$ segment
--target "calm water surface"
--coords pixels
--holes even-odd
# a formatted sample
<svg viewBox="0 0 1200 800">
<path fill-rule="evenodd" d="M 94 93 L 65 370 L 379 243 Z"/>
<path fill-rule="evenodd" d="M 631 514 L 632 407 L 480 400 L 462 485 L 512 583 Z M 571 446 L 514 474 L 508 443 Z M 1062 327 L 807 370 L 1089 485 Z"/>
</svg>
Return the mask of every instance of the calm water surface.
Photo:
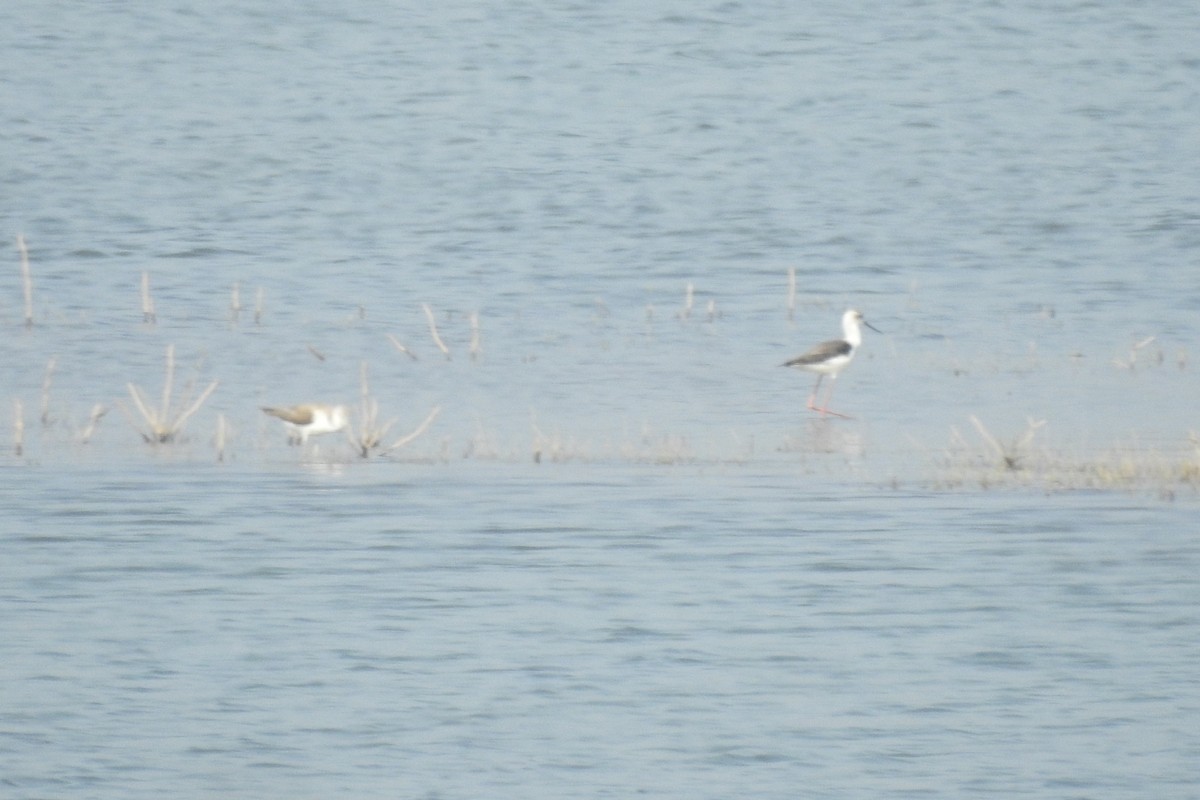
<svg viewBox="0 0 1200 800">
<path fill-rule="evenodd" d="M 14 0 L 0 11 L 0 236 L 30 242 L 34 323 L 28 330 L 15 250 L 0 287 L 0 797 L 856 797 L 1196 797 L 1200 759 L 1195 490 L 1139 494 L 934 491 L 945 452 L 994 459 L 970 416 L 1007 443 L 1040 421 L 1034 449 L 1086 460 L 1115 448 L 1186 464 L 1195 460 L 1200 255 L 1200 22 L 1192 3 L 1047 5 L 939 2 L 818 9 L 789 3 L 402 5 L 165 2 L 148 7 Z M 316 400 L 359 403 L 362 369 L 396 437 L 439 406 L 437 423 L 394 460 L 359 461 L 337 437 L 299 454 L 257 406 Z M 811 381 L 777 366 L 810 343 L 833 336 L 844 307 L 860 307 L 877 327 L 834 396 L 854 420 L 812 421 L 802 407 Z M 167 346 L 177 353 L 172 408 L 219 382 L 174 446 L 148 449 L 135 433 L 130 383 L 159 403 Z M 148 273 L 158 323 L 144 323 L 138 287 Z M 428 304 L 452 359 L 435 349 L 421 304 Z M 79 439 L 95 405 L 109 409 L 88 444 Z M 215 463 L 219 420 L 226 424 L 225 462 Z M 795 313 L 788 313 L 788 269 L 796 273 Z M 483 352 L 468 357 L 475 313 Z"/>
<path fill-rule="evenodd" d="M 371 470 L 247 473 L 215 468 L 74 473 L 71 483 L 37 469 L 8 470 L 4 483 L 3 637 L 4 732 L 0 754 L 6 796 L 323 796 L 494 797 L 631 796 L 972 796 L 1189 797 L 1197 779 L 1200 639 L 1195 577 L 1200 561 L 1192 511 L 1093 494 L 1047 498 L 855 491 L 741 469 L 467 466 L 384 466 Z"/>
</svg>

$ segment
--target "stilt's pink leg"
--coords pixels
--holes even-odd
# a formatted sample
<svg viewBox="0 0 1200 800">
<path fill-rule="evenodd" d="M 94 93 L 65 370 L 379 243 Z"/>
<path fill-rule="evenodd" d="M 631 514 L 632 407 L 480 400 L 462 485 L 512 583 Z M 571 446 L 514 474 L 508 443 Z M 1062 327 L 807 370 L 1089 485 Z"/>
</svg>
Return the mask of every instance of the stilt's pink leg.
<svg viewBox="0 0 1200 800">
<path fill-rule="evenodd" d="M 831 376 L 831 383 L 826 395 L 824 405 L 823 403 L 822 411 L 826 413 L 830 413 L 828 407 L 830 401 L 836 385 L 837 375 L 836 373 Z"/>
<path fill-rule="evenodd" d="M 828 406 L 833 393 L 838 375 L 836 373 L 832 375 L 830 387 L 825 398 L 825 401 L 821 409 L 819 409 L 822 414 L 830 414 L 842 418 L 847 419 L 851 418 L 848 415 L 829 410 Z"/>
<path fill-rule="evenodd" d="M 824 375 L 822 374 L 818 374 L 818 378 L 808 401 L 807 407 L 811 410 L 819 410 L 815 403 L 820 386 Z"/>
</svg>

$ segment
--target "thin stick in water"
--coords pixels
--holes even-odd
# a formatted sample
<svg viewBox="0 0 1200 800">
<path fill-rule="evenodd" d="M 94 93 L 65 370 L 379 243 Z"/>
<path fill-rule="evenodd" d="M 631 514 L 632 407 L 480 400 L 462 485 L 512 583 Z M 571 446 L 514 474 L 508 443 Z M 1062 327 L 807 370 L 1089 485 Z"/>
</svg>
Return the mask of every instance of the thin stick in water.
<svg viewBox="0 0 1200 800">
<path fill-rule="evenodd" d="M 1119 367 L 1131 370 L 1135 370 L 1138 357 L 1138 352 L 1156 340 L 1157 336 L 1151 336 L 1145 338 L 1138 342 L 1133 344 L 1131 348 L 1128 360 L 1124 360 L 1114 358 L 1113 363 Z"/>
<path fill-rule="evenodd" d="M 215 440 L 217 452 L 217 459 L 219 463 L 224 463 L 227 437 L 227 427 L 225 415 L 219 412 L 217 421 L 216 438 Z"/>
<path fill-rule="evenodd" d="M 50 403 L 49 398 L 53 374 L 55 370 L 57 357 L 52 355 L 46 366 L 42 387 L 41 404 L 41 413 L 40 417 L 43 427 L 49 426 L 51 422 L 49 407 Z"/>
<path fill-rule="evenodd" d="M 688 282 L 685 292 L 685 301 L 684 306 L 680 314 L 681 319 L 686 320 L 690 318 L 694 304 L 694 286 L 692 282 Z"/>
<path fill-rule="evenodd" d="M 796 304 L 796 271 L 794 265 L 788 268 L 787 317 L 789 321 L 794 319 Z"/>
<path fill-rule="evenodd" d="M 240 282 L 236 281 L 232 284 L 230 306 L 232 323 L 236 325 L 239 321 L 242 307 L 240 295 Z"/>
<path fill-rule="evenodd" d="M 109 409 L 98 403 L 93 406 L 88 423 L 81 435 L 81 442 L 86 445 L 93 435 L 100 419 L 106 414 Z"/>
<path fill-rule="evenodd" d="M 391 344 L 400 352 L 406 355 L 413 360 L 418 360 L 418 356 L 403 344 L 391 334 L 387 334 L 387 337 Z"/>
<path fill-rule="evenodd" d="M 449 361 L 451 358 L 451 353 L 441 338 L 438 331 L 432 310 L 428 304 L 423 303 L 422 307 L 427 319 L 432 338 L 439 349 Z"/>
<path fill-rule="evenodd" d="M 155 311 L 154 302 L 150 292 L 150 284 L 148 271 L 143 271 L 141 278 L 141 302 L 143 314 L 143 322 L 147 324 L 155 324 L 157 320 Z"/>
<path fill-rule="evenodd" d="M 471 312 L 469 319 L 471 334 L 470 348 L 469 351 L 471 360 L 475 362 L 482 353 L 480 339 L 480 333 L 478 312 Z"/>
<path fill-rule="evenodd" d="M 17 234 L 17 245 L 20 255 L 20 265 L 24 297 L 24 323 L 26 328 L 32 328 L 33 324 L 32 282 L 28 256 L 28 249 L 23 234 Z"/>
<path fill-rule="evenodd" d="M 258 286 L 256 293 L 254 319 L 255 325 L 260 325 L 263 312 L 264 300 L 264 290 L 262 286 Z"/>
<path fill-rule="evenodd" d="M 157 413 L 152 411 L 136 386 L 130 382 L 127 386 L 130 395 L 138 411 L 149 426 L 150 435 L 143 433 L 143 438 L 150 442 L 160 440 L 167 430 L 160 420 Z M 137 429 L 137 422 L 132 420 L 132 415 L 128 415 Z"/>
<path fill-rule="evenodd" d="M 970 415 L 969 419 L 977 430 L 986 443 L 990 446 L 1001 459 L 1007 462 L 1010 457 L 1003 445 L 991 433 L 975 415 Z"/>
<path fill-rule="evenodd" d="M 214 380 L 189 407 L 172 422 L 171 427 L 171 435 L 173 435 L 181 430 L 187 419 L 197 411 L 218 386 L 219 382 Z"/>
<path fill-rule="evenodd" d="M 169 413 L 175 365 L 175 349 L 173 344 L 168 344 L 166 351 L 166 358 L 165 377 L 162 395 L 161 412 L 163 421 L 169 420 Z"/>
<path fill-rule="evenodd" d="M 23 407 L 21 400 L 19 398 L 14 400 L 14 454 L 19 457 L 23 455 L 25 423 L 24 424 Z"/>
<path fill-rule="evenodd" d="M 437 417 L 440 413 L 440 406 L 435 406 L 430 412 L 425 419 L 414 431 L 403 437 L 397 440 L 383 452 L 390 452 L 406 445 L 424 433 Z"/>
</svg>

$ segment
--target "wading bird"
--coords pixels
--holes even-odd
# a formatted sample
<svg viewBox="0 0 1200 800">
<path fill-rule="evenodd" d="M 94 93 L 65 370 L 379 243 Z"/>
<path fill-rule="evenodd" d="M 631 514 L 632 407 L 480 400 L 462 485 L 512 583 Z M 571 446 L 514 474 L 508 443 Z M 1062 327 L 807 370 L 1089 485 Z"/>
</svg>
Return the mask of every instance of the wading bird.
<svg viewBox="0 0 1200 800">
<path fill-rule="evenodd" d="M 309 436 L 339 431 L 346 427 L 349 421 L 345 405 L 303 404 L 289 407 L 262 407 L 264 412 L 281 420 L 287 429 L 289 444 L 305 444 Z"/>
<path fill-rule="evenodd" d="M 804 353 L 786 362 L 781 366 L 790 367 L 818 374 L 818 378 L 808 401 L 807 407 L 824 415 L 831 414 L 841 417 L 848 416 L 828 409 L 828 405 L 834 389 L 838 375 L 852 360 L 862 341 L 862 325 L 880 332 L 867 322 L 859 311 L 851 309 L 846 311 L 842 316 L 843 338 L 822 342 Z M 819 407 L 815 404 L 821 382 L 826 375 L 831 375 L 831 383 L 823 404 Z"/>
</svg>

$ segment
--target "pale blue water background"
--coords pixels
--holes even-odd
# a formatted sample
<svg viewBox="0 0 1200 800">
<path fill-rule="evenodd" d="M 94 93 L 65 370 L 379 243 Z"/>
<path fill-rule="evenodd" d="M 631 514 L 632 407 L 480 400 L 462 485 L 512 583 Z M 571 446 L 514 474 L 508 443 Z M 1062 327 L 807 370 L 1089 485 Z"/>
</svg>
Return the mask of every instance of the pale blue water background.
<svg viewBox="0 0 1200 800">
<path fill-rule="evenodd" d="M 1194 496 L 1173 504 L 1138 494 L 937 491 L 929 464 L 978 417 L 1003 436 L 1045 419 L 1039 442 L 1084 455 L 1122 444 L 1176 455 L 1194 450 L 1200 293 L 1200 21 L 1191 5 L 839 4 L 440 4 L 435 7 L 173 3 L 149 6 L 12 2 L 0 10 L 0 233 L 31 245 L 36 324 L 25 332 L 15 247 L 0 287 L 0 476 L 0 797 L 972 797 L 1196 797 L 1200 771 L 1200 598 Z M 357 462 L 338 439 L 299 455 L 259 404 L 358 399 L 361 362 L 398 435 L 440 405 L 436 425 L 394 461 Z M 148 451 L 115 407 L 132 381 L 157 397 L 166 345 L 177 347 L 179 383 L 221 383 L 177 447 Z M 877 325 L 834 397 L 856 419 L 815 425 L 801 407 L 812 381 L 776 365 L 831 334 L 849 304 Z M 159 323 L 143 325 L 137 288 L 149 270 Z M 420 305 L 432 306 L 454 360 L 440 358 Z M 87 446 L 77 436 L 95 402 L 112 408 Z M 25 454 L 12 450 L 12 401 L 24 404 Z M 214 463 L 217 414 L 232 426 L 225 464 Z M 469 313 L 479 314 L 482 358 L 468 358 Z M 44 369 L 55 357 L 46 426 L 39 421 Z M 799 307 L 787 318 L 787 269 L 797 270 Z M 246 311 L 231 324 L 228 293 L 238 281 Z M 259 286 L 266 302 L 260 325 L 250 318 Z M 680 319 L 689 281 L 697 304 Z M 388 333 L 421 357 L 398 355 Z"/>
<path fill-rule="evenodd" d="M 875 796 L 1191 797 L 1197 776 L 1197 544 L 1193 508 L 1090 496 L 1017 503 L 1007 494 L 897 494 L 813 485 L 779 469 L 492 465 L 474 462 L 403 470 L 270 473 L 194 465 L 93 476 L 66 498 L 42 469 L 5 469 L 3 499 L 9 524 L 2 570 L 4 708 L 0 792 L 9 797 L 629 797 L 822 797 Z"/>
</svg>

